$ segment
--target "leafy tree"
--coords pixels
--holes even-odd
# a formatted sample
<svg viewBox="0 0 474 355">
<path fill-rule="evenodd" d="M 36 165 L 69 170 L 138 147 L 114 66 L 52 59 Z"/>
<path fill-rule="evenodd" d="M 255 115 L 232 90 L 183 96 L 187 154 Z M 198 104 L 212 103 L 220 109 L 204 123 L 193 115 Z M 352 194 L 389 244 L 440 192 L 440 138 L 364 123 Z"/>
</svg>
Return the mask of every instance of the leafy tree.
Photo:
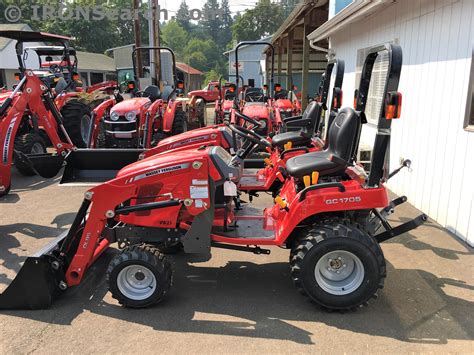
<svg viewBox="0 0 474 355">
<path fill-rule="evenodd" d="M 221 34 L 219 40 L 219 44 L 221 48 L 225 48 L 228 43 L 232 41 L 232 30 L 233 20 L 228 0 L 222 0 L 221 10 L 222 12 L 222 21 L 221 26 L 222 26 L 220 30 Z"/>
<path fill-rule="evenodd" d="M 206 73 L 205 77 L 204 82 L 207 83 L 210 81 L 216 81 L 220 78 L 221 74 L 220 72 L 214 69 L 212 69 L 212 70 Z"/>
<path fill-rule="evenodd" d="M 187 42 L 188 37 L 188 33 L 180 25 L 177 21 L 169 21 L 166 25 L 162 27 L 161 33 L 163 42 L 168 46 L 175 51 L 177 57 L 181 59 L 183 55 L 183 44 Z"/>
<path fill-rule="evenodd" d="M 221 33 L 222 23 L 222 19 L 221 10 L 219 4 L 217 0 L 208 0 L 204 5 L 204 13 L 203 11 L 204 18 L 199 22 L 202 26 L 208 33 L 215 42 L 219 42 L 219 38 Z"/>
<path fill-rule="evenodd" d="M 254 9 L 249 10 L 240 16 L 236 18 L 236 20 L 232 27 L 233 39 L 239 42 L 245 40 L 257 40 L 263 37 L 270 35 L 276 31 L 283 22 L 285 18 L 285 15 L 282 7 L 275 3 L 273 3 L 269 0 L 259 0 L 259 1 Z"/>
<path fill-rule="evenodd" d="M 186 2 L 186 0 L 182 0 L 182 1 L 176 15 L 176 20 L 180 26 L 189 32 L 191 30 L 190 15 L 189 8 Z"/>
</svg>

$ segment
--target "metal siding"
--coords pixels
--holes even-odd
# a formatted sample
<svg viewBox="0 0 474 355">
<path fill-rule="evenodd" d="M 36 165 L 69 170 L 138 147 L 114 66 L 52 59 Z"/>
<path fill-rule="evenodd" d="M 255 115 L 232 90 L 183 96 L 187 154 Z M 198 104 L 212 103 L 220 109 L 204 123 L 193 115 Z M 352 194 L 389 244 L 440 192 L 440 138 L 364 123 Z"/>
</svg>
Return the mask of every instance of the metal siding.
<svg viewBox="0 0 474 355">
<path fill-rule="evenodd" d="M 349 26 L 331 37 L 330 42 L 338 58 L 346 60 L 346 74 L 343 87 L 345 106 L 352 106 L 357 50 L 388 41 L 398 41 L 404 51 L 404 64 L 399 88 L 403 95 L 403 111 L 401 119 L 393 123 L 390 167 L 398 166 L 400 158 L 410 158 L 413 162 L 413 173 L 403 172 L 389 182 L 389 186 L 395 193 L 407 195 L 411 203 L 470 244 L 474 246 L 474 185 L 471 180 L 474 175 L 474 133 L 465 131 L 463 127 L 474 37 L 473 0 L 451 0 L 447 1 L 418 0 L 414 1 L 399 1 L 383 10 Z M 362 143 L 374 136 L 370 127 L 364 127 Z"/>
</svg>

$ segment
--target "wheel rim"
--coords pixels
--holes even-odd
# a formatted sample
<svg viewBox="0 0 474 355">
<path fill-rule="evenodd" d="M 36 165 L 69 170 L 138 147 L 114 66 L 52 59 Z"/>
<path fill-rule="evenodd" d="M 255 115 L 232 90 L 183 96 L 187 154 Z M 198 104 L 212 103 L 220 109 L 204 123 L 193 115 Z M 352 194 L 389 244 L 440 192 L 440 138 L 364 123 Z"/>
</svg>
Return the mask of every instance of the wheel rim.
<svg viewBox="0 0 474 355">
<path fill-rule="evenodd" d="M 352 253 L 344 250 L 336 250 L 325 254 L 324 256 L 320 258 L 315 267 L 315 276 L 317 284 L 325 291 L 334 295 L 345 295 L 353 292 L 359 288 L 363 281 L 365 273 L 364 267 L 360 259 Z"/>
<path fill-rule="evenodd" d="M 44 151 L 43 147 L 41 143 L 34 143 L 31 150 L 31 154 L 40 154 L 44 153 Z"/>
<path fill-rule="evenodd" d="M 85 115 L 81 118 L 80 125 L 81 136 L 84 142 L 87 142 L 89 137 L 90 127 L 91 122 L 91 118 L 89 115 Z"/>
<path fill-rule="evenodd" d="M 132 300 L 138 301 L 147 299 L 149 297 L 156 291 L 157 284 L 155 275 L 146 267 L 139 265 L 132 265 L 126 267 L 119 272 L 117 279 L 117 284 L 118 288 L 123 295 Z"/>
</svg>

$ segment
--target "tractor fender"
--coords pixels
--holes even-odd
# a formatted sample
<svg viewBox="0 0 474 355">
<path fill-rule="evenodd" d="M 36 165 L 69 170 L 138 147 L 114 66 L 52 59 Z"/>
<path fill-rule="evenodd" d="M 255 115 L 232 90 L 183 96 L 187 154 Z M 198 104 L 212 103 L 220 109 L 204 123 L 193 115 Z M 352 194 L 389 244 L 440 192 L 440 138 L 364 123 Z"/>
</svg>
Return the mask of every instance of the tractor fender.
<svg viewBox="0 0 474 355">
<path fill-rule="evenodd" d="M 176 111 L 180 108 L 182 108 L 182 103 L 174 100 L 170 100 L 168 103 L 163 115 L 163 121 L 162 128 L 163 126 L 163 131 L 168 133 L 172 131 L 173 122 L 175 117 Z"/>
<path fill-rule="evenodd" d="M 159 109 L 163 107 L 163 100 L 157 100 L 151 104 L 146 113 L 149 114 L 150 118 L 153 119 L 156 115 Z"/>
<path fill-rule="evenodd" d="M 341 183 L 344 187 L 344 191 L 340 191 L 337 187 L 330 187 L 309 192 L 302 198 L 301 192 L 296 193 L 291 185 L 295 183 L 289 179 L 282 189 L 281 195 L 285 200 L 290 201 L 288 205 L 288 210 L 281 209 L 277 204 L 272 207 L 271 214 L 273 219 L 279 221 L 275 236 L 278 245 L 283 245 L 291 236 L 296 227 L 300 225 L 305 225 L 312 222 L 320 216 L 328 216 L 331 214 L 339 214 L 350 211 L 365 210 L 388 207 L 389 202 L 387 190 L 384 186 L 372 189 L 362 189 L 357 181 L 352 181 Z"/>
</svg>

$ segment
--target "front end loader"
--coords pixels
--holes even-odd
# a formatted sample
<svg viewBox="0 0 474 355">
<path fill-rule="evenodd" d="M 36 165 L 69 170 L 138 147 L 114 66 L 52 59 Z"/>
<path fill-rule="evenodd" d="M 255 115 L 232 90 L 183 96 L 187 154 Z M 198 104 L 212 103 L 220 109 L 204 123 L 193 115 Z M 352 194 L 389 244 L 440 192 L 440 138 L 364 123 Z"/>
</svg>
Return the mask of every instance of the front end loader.
<svg viewBox="0 0 474 355">
<path fill-rule="evenodd" d="M 238 191 L 234 186 L 242 176 L 243 162 L 257 143 L 241 133 L 244 143 L 234 157 L 221 147 L 207 147 L 155 155 L 130 165 L 121 170 L 114 179 L 92 188 L 85 193 L 84 200 L 69 231 L 36 256 L 27 259 L 17 278 L 0 297 L 0 308 L 46 308 L 53 298 L 68 288 L 79 285 L 91 266 L 110 245 L 116 243 L 122 251 L 112 259 L 107 269 L 106 276 L 110 292 L 124 306 L 136 308 L 146 307 L 161 302 L 171 289 L 173 276 L 172 264 L 163 251 L 180 244 L 185 252 L 207 261 L 212 255 L 212 248 L 224 248 L 263 254 L 269 254 L 268 245 L 289 249 L 291 276 L 297 289 L 317 304 L 332 310 L 352 310 L 367 304 L 383 286 L 386 275 L 386 266 L 380 243 L 417 227 L 426 221 L 425 214 L 393 228 L 386 219 L 396 206 L 406 201 L 404 197 L 389 201 L 385 182 L 401 168 L 389 175 L 385 165 L 392 121 L 400 116 L 401 95 L 397 92 L 402 62 L 402 52 L 398 45 L 388 44 L 370 49 L 363 68 L 356 109 L 346 108 L 340 110 L 329 129 L 330 141 L 327 150 L 305 154 L 289 159 L 286 165 L 285 183 L 275 201 L 262 210 L 253 208 L 234 210 L 233 199 Z M 382 106 L 380 111 L 370 174 L 354 173 L 353 155 L 358 146 L 373 66 L 381 52 L 388 53 L 389 63 Z M 259 145 L 269 146 L 262 140 Z"/>
</svg>

